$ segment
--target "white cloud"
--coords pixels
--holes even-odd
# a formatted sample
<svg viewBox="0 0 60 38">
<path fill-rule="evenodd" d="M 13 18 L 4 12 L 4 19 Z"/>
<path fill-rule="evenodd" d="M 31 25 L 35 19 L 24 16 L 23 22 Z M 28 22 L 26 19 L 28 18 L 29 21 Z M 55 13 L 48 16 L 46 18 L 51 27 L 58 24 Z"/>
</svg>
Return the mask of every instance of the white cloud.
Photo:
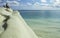
<svg viewBox="0 0 60 38">
<path fill-rule="evenodd" d="M 45 6 L 48 6 L 50 4 L 45 4 L 43 3 L 39 5 Z"/>
<path fill-rule="evenodd" d="M 10 5 L 8 6 L 19 6 L 21 4 L 19 2 L 15 1 L 8 1 L 6 2 Z"/>
<path fill-rule="evenodd" d="M 53 3 L 54 8 L 56 6 L 60 6 L 60 0 L 55 0 L 54 5 Z"/>
<path fill-rule="evenodd" d="M 23 6 L 25 7 L 20 7 L 21 9 L 19 10 L 60 10 L 60 8 L 56 8 L 45 6 L 25 6 L 27 7 Z"/>
<path fill-rule="evenodd" d="M 41 0 L 41 2 L 48 2 L 45 0 Z"/>
<path fill-rule="evenodd" d="M 60 0 L 56 0 L 56 2 L 59 2 Z"/>
<path fill-rule="evenodd" d="M 55 3 L 58 3 L 56 4 L 60 3 L 60 0 L 56 0 Z"/>
<path fill-rule="evenodd" d="M 20 0 L 14 0 L 17 1 L 22 1 Z"/>
<path fill-rule="evenodd" d="M 22 4 L 24 3 L 20 4 L 16 1 L 10 2 L 12 1 L 8 1 L 9 4 L 13 6 L 18 6 L 19 4 L 19 8 L 17 9 L 26 10 L 53 10 L 51 9 L 56 10 L 57 8 L 53 8 L 52 6 L 48 6 L 50 5 L 45 3 L 36 2 L 33 4 L 29 2 L 28 2 L 24 4 Z M 42 0 L 42 2 L 46 2 L 46 0 Z M 57 3 L 55 2 L 55 4 L 59 4 Z M 58 10 L 59 10 L 60 9 L 58 9 Z"/>
<path fill-rule="evenodd" d="M 40 6 L 40 3 L 39 2 L 35 2 L 34 5 L 35 6 Z"/>
<path fill-rule="evenodd" d="M 46 6 L 46 7 L 50 5 L 48 4 L 36 2 L 32 5 L 35 7 Z"/>
<path fill-rule="evenodd" d="M 31 3 L 27 2 L 27 5 L 33 5 Z"/>
</svg>

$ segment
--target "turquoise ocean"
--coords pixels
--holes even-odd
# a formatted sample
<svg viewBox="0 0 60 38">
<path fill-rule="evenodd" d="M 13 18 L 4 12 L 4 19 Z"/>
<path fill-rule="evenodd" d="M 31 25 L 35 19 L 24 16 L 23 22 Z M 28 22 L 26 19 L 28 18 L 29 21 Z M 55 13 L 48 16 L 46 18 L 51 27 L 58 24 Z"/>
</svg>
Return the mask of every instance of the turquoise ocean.
<svg viewBox="0 0 60 38">
<path fill-rule="evenodd" d="M 22 16 L 26 22 L 33 30 L 37 35 L 38 37 L 47 38 L 60 38 L 60 10 L 19 10 Z"/>
</svg>

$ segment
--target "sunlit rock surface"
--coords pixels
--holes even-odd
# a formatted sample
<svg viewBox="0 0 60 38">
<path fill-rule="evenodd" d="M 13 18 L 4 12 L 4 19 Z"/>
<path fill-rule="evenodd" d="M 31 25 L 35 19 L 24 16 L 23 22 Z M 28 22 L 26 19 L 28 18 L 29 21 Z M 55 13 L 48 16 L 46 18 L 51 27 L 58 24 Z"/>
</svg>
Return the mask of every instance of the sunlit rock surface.
<svg viewBox="0 0 60 38">
<path fill-rule="evenodd" d="M 13 11 L 13 10 L 9 8 L 10 9 L 4 8 L 0 8 L 0 38 L 38 38 L 38 37 L 32 30 L 26 23 L 19 13 L 18 11 Z M 5 15 L 10 17 L 7 22 L 8 27 L 7 28 L 5 31 L 4 28 L 2 28 L 3 23 L 4 24 L 3 20 L 6 19 L 4 16 L 1 15 Z"/>
</svg>

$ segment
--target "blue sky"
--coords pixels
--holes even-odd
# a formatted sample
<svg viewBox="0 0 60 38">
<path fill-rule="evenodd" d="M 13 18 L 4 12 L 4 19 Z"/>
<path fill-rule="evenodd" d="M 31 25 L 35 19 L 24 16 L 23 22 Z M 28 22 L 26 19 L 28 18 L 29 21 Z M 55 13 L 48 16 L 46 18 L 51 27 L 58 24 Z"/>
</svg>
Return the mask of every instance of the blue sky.
<svg viewBox="0 0 60 38">
<path fill-rule="evenodd" d="M 57 9 L 59 10 L 60 8 L 60 0 L 8 0 L 7 2 L 8 2 L 10 6 L 14 9 L 25 10 L 46 10 L 51 9 L 49 10 L 54 9 L 52 10 Z M 5 0 L 0 0 L 0 5 L 4 4 L 6 4 L 1 2 L 5 2 L 7 1 Z"/>
</svg>

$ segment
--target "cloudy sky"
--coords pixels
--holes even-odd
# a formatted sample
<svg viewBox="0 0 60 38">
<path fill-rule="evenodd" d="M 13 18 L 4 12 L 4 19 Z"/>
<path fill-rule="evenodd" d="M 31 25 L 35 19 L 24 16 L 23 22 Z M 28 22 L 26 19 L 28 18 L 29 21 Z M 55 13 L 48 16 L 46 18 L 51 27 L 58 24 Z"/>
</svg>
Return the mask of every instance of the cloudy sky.
<svg viewBox="0 0 60 38">
<path fill-rule="evenodd" d="M 0 7 L 3 3 L 4 5 L 6 1 L 7 2 L 10 4 L 8 5 L 12 7 L 11 8 L 15 9 L 24 10 L 46 10 L 51 9 L 49 10 L 54 9 L 52 10 L 57 9 L 59 10 L 60 8 L 60 0 L 7 0 L 9 1 L 4 0 L 0 0 Z"/>
</svg>

